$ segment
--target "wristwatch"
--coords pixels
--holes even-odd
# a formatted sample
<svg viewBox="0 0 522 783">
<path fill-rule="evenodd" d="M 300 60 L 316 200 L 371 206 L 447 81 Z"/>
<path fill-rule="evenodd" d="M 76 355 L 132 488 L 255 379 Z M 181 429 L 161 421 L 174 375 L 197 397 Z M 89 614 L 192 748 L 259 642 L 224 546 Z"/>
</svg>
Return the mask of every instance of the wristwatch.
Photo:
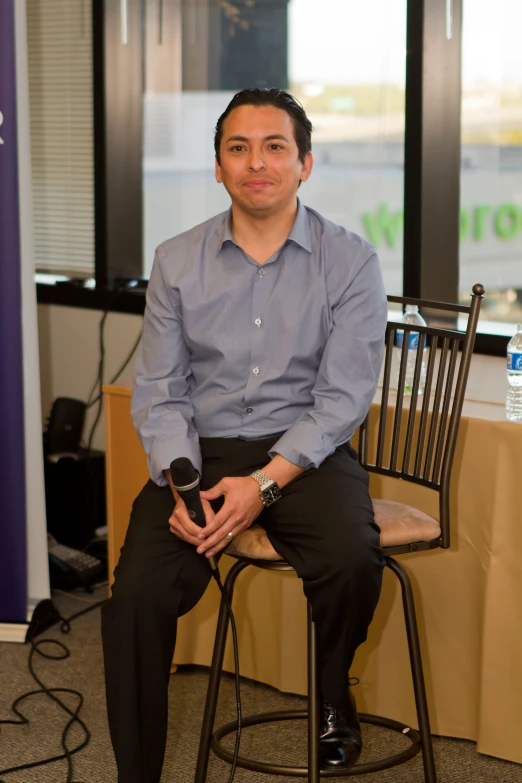
<svg viewBox="0 0 522 783">
<path fill-rule="evenodd" d="M 260 490 L 260 496 L 264 506 L 267 507 L 276 502 L 281 496 L 281 491 L 276 481 L 267 476 L 262 470 L 257 470 L 250 474 L 253 479 L 259 484 Z"/>
</svg>

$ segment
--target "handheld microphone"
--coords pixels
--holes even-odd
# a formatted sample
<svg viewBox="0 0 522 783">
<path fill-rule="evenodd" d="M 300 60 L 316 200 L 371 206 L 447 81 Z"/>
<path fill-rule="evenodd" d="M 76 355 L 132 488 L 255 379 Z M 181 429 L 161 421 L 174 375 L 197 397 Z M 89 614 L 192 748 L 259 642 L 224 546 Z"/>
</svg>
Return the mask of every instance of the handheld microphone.
<svg viewBox="0 0 522 783">
<path fill-rule="evenodd" d="M 189 516 L 197 525 L 203 528 L 206 524 L 206 520 L 199 493 L 200 477 L 198 472 L 188 458 L 182 457 L 172 461 L 170 465 L 170 473 L 174 487 L 186 505 Z M 217 564 L 214 557 L 208 558 L 210 566 L 213 571 L 217 571 Z"/>
</svg>

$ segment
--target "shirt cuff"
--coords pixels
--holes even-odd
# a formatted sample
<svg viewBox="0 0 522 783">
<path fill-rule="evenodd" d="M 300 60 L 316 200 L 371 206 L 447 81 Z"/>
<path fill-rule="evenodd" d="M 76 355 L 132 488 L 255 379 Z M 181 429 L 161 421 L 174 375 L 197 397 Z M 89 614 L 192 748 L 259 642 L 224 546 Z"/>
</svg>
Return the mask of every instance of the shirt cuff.
<svg viewBox="0 0 522 783">
<path fill-rule="evenodd" d="M 184 457 L 189 459 L 201 476 L 202 472 L 202 459 L 199 441 L 184 437 L 182 438 L 177 437 L 167 440 L 162 440 L 154 444 L 150 452 L 148 460 L 150 476 L 155 483 L 160 486 L 166 486 L 168 483 L 163 473 L 164 469 L 168 469 L 173 459 Z"/>
<path fill-rule="evenodd" d="M 305 421 L 297 421 L 290 427 L 274 445 L 268 454 L 272 458 L 278 454 L 299 467 L 306 469 L 313 467 L 318 468 L 325 458 L 335 451 L 335 444 L 328 435 L 321 431 L 316 423 Z"/>
</svg>

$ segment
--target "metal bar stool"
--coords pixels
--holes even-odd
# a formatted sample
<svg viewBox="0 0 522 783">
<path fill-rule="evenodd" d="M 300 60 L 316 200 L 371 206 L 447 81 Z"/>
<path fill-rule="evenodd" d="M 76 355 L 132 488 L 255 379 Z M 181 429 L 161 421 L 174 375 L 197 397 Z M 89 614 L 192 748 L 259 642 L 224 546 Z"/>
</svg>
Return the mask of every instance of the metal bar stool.
<svg viewBox="0 0 522 783">
<path fill-rule="evenodd" d="M 388 297 L 392 302 L 417 304 L 426 309 L 452 312 L 469 314 L 466 332 L 391 322 L 387 324 L 383 387 L 376 441 L 370 449 L 368 417 L 359 430 L 359 460 L 367 470 L 420 484 L 439 492 L 439 521 L 412 507 L 390 501 L 373 499 L 376 522 L 381 527 L 381 544 L 384 548 L 386 564 L 400 581 L 419 731 L 392 719 L 363 713 L 359 713 L 359 721 L 397 731 L 411 741 L 403 751 L 382 759 L 357 764 L 349 769 L 319 770 L 319 710 L 316 638 L 309 604 L 308 609 L 308 711 L 281 711 L 250 716 L 241 721 L 244 727 L 284 720 L 308 719 L 308 767 L 301 767 L 269 763 L 239 756 L 236 765 L 249 770 L 282 776 L 307 777 L 309 783 L 319 783 L 320 777 L 354 776 L 385 769 L 404 763 L 422 750 L 425 783 L 437 783 L 413 593 L 407 572 L 393 555 L 449 547 L 449 485 L 459 423 L 484 288 L 477 284 L 474 288 L 470 307 L 395 297 Z M 225 600 L 221 599 L 195 778 L 196 783 L 205 783 L 211 749 L 221 759 L 231 764 L 234 756 L 220 743 L 224 737 L 236 731 L 238 721 L 233 721 L 213 731 L 229 621 Z M 225 580 L 225 591 L 231 603 L 237 576 L 248 566 L 272 570 L 294 570 L 272 547 L 263 529 L 255 525 L 236 536 L 225 552 L 237 559 Z M 392 354 L 397 330 L 406 332 L 401 352 L 397 398 L 391 433 L 387 427 Z M 404 407 L 404 389 L 410 330 L 420 333 L 409 409 Z M 417 414 L 425 346 L 428 353 L 425 386 L 419 418 Z M 376 453 L 374 460 L 369 460 L 369 450 Z M 460 367 L 456 371 L 460 351 Z"/>
</svg>

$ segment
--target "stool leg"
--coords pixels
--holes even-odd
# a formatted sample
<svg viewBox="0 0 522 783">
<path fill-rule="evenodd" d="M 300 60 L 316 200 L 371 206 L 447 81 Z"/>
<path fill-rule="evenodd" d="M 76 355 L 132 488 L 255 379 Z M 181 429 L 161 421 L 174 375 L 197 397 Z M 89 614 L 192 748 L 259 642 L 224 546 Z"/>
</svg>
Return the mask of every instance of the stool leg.
<svg viewBox="0 0 522 783">
<path fill-rule="evenodd" d="M 422 744 L 425 779 L 426 783 L 437 783 L 429 718 L 422 663 L 413 594 L 409 577 L 404 567 L 391 557 L 386 557 L 386 564 L 397 576 L 401 585 L 410 659 L 414 688 L 419 729 Z"/>
<path fill-rule="evenodd" d="M 219 693 L 219 689 L 229 623 L 229 616 L 225 602 L 222 596 L 216 630 L 215 641 L 211 666 L 201 733 L 195 777 L 195 783 L 205 783 L 211 746 L 211 742 Z M 238 575 L 249 563 L 244 561 L 238 561 L 233 565 L 226 578 L 224 588 L 230 603 L 232 602 L 233 593 L 235 581 Z"/>
<path fill-rule="evenodd" d="M 315 627 L 312 618 L 312 611 L 310 603 L 308 601 L 308 783 L 319 783 L 320 777 L 319 752 L 319 711 L 318 688 L 317 665 L 317 648 Z"/>
</svg>

